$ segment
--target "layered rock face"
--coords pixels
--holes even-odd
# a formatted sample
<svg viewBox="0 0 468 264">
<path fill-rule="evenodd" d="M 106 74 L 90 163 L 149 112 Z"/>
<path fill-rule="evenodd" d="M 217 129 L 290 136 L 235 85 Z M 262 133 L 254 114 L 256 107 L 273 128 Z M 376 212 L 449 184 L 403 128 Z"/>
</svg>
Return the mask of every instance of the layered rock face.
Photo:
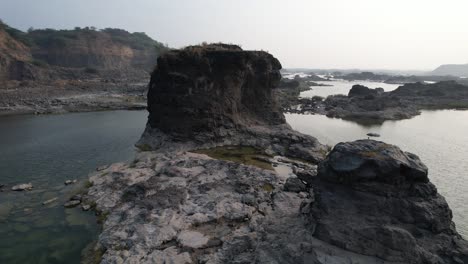
<svg viewBox="0 0 468 264">
<path fill-rule="evenodd" d="M 416 155 L 402 151 L 395 146 L 372 140 L 362 140 L 353 142 L 338 144 L 319 167 L 318 176 L 314 184 L 315 202 L 311 215 L 313 219 L 314 236 L 338 247 L 357 253 L 377 257 L 386 261 L 400 263 L 468 263 L 468 244 L 457 234 L 452 219 L 452 213 L 447 203 L 427 177 L 427 168 Z"/>
<path fill-rule="evenodd" d="M 73 30 L 58 30 L 48 29 L 25 32 L 20 31 L 0 22 L 0 81 L 4 82 L 11 81 L 23 81 L 27 80 L 42 81 L 78 79 L 95 79 L 101 77 L 112 79 L 135 79 L 140 81 L 147 78 L 149 72 L 151 72 L 160 53 L 167 49 L 164 45 L 152 39 L 143 33 L 132 33 L 119 29 L 107 29 L 99 30 L 87 28 L 77 28 Z"/>
<path fill-rule="evenodd" d="M 9 35 L 0 24 L 0 81 L 9 80 L 15 80 L 25 78 L 27 78 L 28 72 L 25 68 L 27 62 L 31 61 L 32 59 L 29 48 Z"/>
<path fill-rule="evenodd" d="M 148 95 L 149 125 L 166 132 L 176 133 L 186 136 L 193 136 L 194 133 L 212 131 L 224 128 L 245 127 L 251 125 L 273 125 L 284 124 L 285 120 L 272 95 L 272 89 L 278 85 L 281 78 L 280 70 L 281 66 L 278 60 L 266 52 L 252 51 L 244 51 L 237 46 L 216 44 L 212 45 L 189 47 L 185 49 L 172 51 L 159 58 L 158 65 L 151 78 Z"/>
</svg>

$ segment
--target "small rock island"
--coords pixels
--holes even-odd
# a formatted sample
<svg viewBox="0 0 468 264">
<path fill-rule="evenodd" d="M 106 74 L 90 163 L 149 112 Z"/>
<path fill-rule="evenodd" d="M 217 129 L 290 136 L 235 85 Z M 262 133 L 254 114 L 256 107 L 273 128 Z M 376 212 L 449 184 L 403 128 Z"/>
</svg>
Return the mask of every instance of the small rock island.
<svg viewBox="0 0 468 264">
<path fill-rule="evenodd" d="M 354 85 L 347 95 L 333 95 L 326 98 L 299 98 L 296 96 L 283 104 L 286 111 L 294 113 L 312 113 L 321 114 L 331 117 L 355 121 L 359 123 L 382 123 L 386 120 L 399 120 L 411 118 L 420 114 L 420 110 L 429 109 L 468 109 L 468 86 L 459 83 L 455 81 L 442 81 L 432 84 L 428 84 L 420 82 L 414 83 L 407 83 L 399 87 L 393 91 L 385 92 L 383 88 L 378 88 L 372 89 L 362 85 Z"/>
<path fill-rule="evenodd" d="M 468 263 L 468 244 L 456 231 L 449 206 L 428 178 L 428 170 L 416 155 L 401 151 L 398 147 L 371 140 L 341 143 L 331 150 L 314 138 L 292 130 L 287 123 L 274 95 L 281 78 L 279 61 L 270 54 L 260 51 L 245 51 L 236 45 L 210 44 L 169 51 L 160 57 L 149 84 L 148 105 L 149 116 L 145 131 L 137 145 L 141 150 L 131 164 L 114 164 L 91 175 L 89 192 L 83 198 L 84 203 L 92 204 L 104 224 L 95 249 L 102 263 L 392 263 Z M 257 163 L 246 164 L 246 154 Z"/>
</svg>

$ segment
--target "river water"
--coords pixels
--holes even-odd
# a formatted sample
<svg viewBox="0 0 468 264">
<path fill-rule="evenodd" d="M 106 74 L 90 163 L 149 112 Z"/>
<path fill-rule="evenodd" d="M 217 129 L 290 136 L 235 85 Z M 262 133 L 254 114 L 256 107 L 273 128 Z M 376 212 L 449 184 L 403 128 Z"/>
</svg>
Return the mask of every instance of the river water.
<svg viewBox="0 0 468 264">
<path fill-rule="evenodd" d="M 444 110 L 436 111 L 422 111 L 422 114 L 411 119 L 396 121 L 387 121 L 379 125 L 364 125 L 340 119 L 330 118 L 320 115 L 310 115 L 288 114 L 286 118 L 289 124 L 295 129 L 303 133 L 315 136 L 321 142 L 332 146 L 340 142 L 367 138 L 366 134 L 370 132 L 378 133 L 382 136 L 376 139 L 398 146 L 405 151 L 411 152 L 419 156 L 429 169 L 429 176 L 431 180 L 437 187 L 439 191 L 447 200 L 453 212 L 457 229 L 464 237 L 468 239 L 468 160 L 468 111 Z M 321 83 L 334 85 L 329 87 L 312 87 L 313 90 L 301 93 L 301 97 L 311 97 L 315 95 L 326 96 L 336 94 L 347 94 L 353 84 L 361 84 L 372 88 L 383 87 L 387 92 L 395 89 L 399 86 L 365 81 L 358 81 L 352 82 L 336 80 L 334 81 Z"/>
<path fill-rule="evenodd" d="M 92 212 L 82 212 L 79 208 L 65 209 L 62 204 L 86 181 L 88 173 L 100 165 L 129 160 L 134 156 L 134 144 L 142 133 L 146 119 L 146 111 L 113 111 L 109 112 L 79 113 L 60 115 L 34 116 L 13 116 L 0 118 L 0 184 L 6 185 L 0 193 L 0 263 L 79 263 L 82 249 L 99 235 L 99 227 Z M 31 192 L 10 192 L 11 185 L 30 182 L 35 186 Z M 78 179 L 79 183 L 72 186 L 65 186 L 64 181 L 68 179 Z M 58 201 L 46 206 L 41 202 L 58 197 Z"/>
<path fill-rule="evenodd" d="M 69 209 L 63 208 L 63 204 L 78 186 L 64 186 L 63 182 L 68 179 L 79 179 L 83 184 L 88 174 L 98 166 L 120 161 L 128 161 L 134 157 L 134 145 L 143 131 L 147 115 L 147 111 L 112 111 L 110 112 L 80 113 L 60 115 L 0 117 L 0 184 L 5 184 L 4 191 L 0 193 L 0 263 L 79 263 L 82 249 L 98 235 L 99 227 L 92 212 L 82 212 L 79 208 Z M 367 133 L 374 132 L 381 134 L 380 140 L 400 146 L 403 150 L 417 153 L 429 168 L 430 178 L 446 198 L 454 213 L 454 220 L 460 233 L 468 238 L 468 161 L 468 111 L 425 111 L 419 116 L 408 120 L 396 121 L 387 121 L 380 125 L 366 126 L 347 121 L 316 115 L 287 114 L 286 118 L 293 128 L 316 137 L 322 142 L 331 145 L 341 142 L 365 138 Z M 322 95 L 341 93 L 346 94 L 354 83 L 335 81 L 335 87 L 314 87 L 314 90 L 303 93 L 302 96 Z M 35 190 L 27 192 L 9 192 L 12 185 L 31 181 Z M 58 196 L 59 201 L 44 207 L 41 202 Z M 398 86 L 385 86 L 387 90 L 394 89 Z"/>
</svg>

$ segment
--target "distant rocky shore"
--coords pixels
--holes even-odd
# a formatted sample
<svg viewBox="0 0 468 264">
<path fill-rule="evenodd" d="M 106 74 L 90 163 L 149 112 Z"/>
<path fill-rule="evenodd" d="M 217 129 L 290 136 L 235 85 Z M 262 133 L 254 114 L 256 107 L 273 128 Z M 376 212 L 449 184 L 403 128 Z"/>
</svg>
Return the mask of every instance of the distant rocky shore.
<svg viewBox="0 0 468 264">
<path fill-rule="evenodd" d="M 68 80 L 54 81 L 50 83 L 40 82 L 27 82 L 5 89 L 0 89 L 0 115 L 35 114 L 42 114 L 112 110 L 141 110 L 146 108 L 146 99 L 147 83 L 129 82 L 125 80 L 117 80 L 111 81 L 100 79 L 94 80 Z"/>
<path fill-rule="evenodd" d="M 76 28 L 72 30 L 63 30 L 45 29 L 23 32 L 0 22 L 0 115 L 19 114 L 36 114 L 123 109 L 145 109 L 147 84 L 156 59 L 167 47 L 149 37 L 143 33 L 130 33 L 124 30 L 110 28 L 99 30 L 92 28 Z"/>
<path fill-rule="evenodd" d="M 149 83 L 148 104 L 149 118 L 145 131 L 137 145 L 140 151 L 133 162 L 114 164 L 91 175 L 88 193 L 80 199 L 94 208 L 103 222 L 103 230 L 94 249 L 93 261 L 104 263 L 384 263 L 420 263 L 447 264 L 468 262 L 468 243 L 457 234 L 448 204 L 429 180 L 427 168 L 416 155 L 401 151 L 398 147 L 376 141 L 366 140 L 339 144 L 331 150 L 312 137 L 298 133 L 288 126 L 275 95 L 281 79 L 279 61 L 267 52 L 245 51 L 236 45 L 212 44 L 171 51 L 161 57 Z"/>
<path fill-rule="evenodd" d="M 347 96 L 343 95 L 336 95 L 325 98 L 298 98 L 289 100 L 289 106 L 286 106 L 285 111 L 295 113 L 306 113 L 321 114 L 333 117 L 367 123 L 380 123 L 386 120 L 398 120 L 410 118 L 420 114 L 420 110 L 427 109 L 468 109 L 468 86 L 463 85 L 453 81 L 445 81 L 432 84 L 416 83 L 409 83 L 402 86 L 393 91 L 386 92 L 381 88 L 373 89 L 360 85 L 354 85 Z"/>
</svg>

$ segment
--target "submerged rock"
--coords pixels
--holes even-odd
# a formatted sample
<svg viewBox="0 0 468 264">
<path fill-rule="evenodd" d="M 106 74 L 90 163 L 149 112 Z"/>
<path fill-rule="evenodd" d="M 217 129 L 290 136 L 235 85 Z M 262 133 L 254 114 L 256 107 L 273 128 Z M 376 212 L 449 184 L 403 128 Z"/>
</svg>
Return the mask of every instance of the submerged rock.
<svg viewBox="0 0 468 264">
<path fill-rule="evenodd" d="M 55 198 L 52 198 L 43 202 L 43 203 L 41 204 L 46 205 L 50 204 L 58 200 L 58 197 L 53 197 Z"/>
<path fill-rule="evenodd" d="M 67 202 L 64 205 L 65 208 L 72 208 L 77 206 L 82 202 L 79 200 L 71 200 Z"/>
<path fill-rule="evenodd" d="M 74 184 L 78 181 L 75 179 L 73 180 L 67 180 L 63 183 L 66 185 L 69 185 Z"/>
<path fill-rule="evenodd" d="M 360 140 L 358 141 L 338 144 L 319 167 L 317 179 L 314 183 L 314 190 L 317 198 L 310 215 L 314 228 L 314 236 L 321 240 L 355 253 L 377 257 L 386 261 L 402 263 L 468 263 L 468 244 L 457 234 L 452 218 L 452 213 L 447 203 L 428 178 L 428 170 L 416 155 L 401 151 L 398 147 L 373 140 Z"/>
<path fill-rule="evenodd" d="M 13 191 L 24 191 L 31 190 L 33 187 L 34 186 L 30 183 L 24 183 L 26 184 L 21 184 L 13 186 L 11 189 Z"/>
</svg>

